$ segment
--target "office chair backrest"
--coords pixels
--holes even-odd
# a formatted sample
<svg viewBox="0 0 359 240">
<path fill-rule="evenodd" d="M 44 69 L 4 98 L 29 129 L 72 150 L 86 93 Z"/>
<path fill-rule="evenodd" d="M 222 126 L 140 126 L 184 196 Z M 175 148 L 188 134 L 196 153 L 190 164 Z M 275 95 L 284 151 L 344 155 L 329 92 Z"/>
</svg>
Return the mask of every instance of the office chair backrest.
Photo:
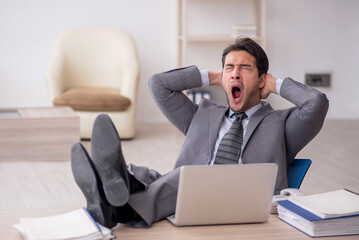
<svg viewBox="0 0 359 240">
<path fill-rule="evenodd" d="M 294 159 L 288 170 L 287 175 L 288 184 L 288 188 L 294 188 L 299 189 L 300 186 L 312 162 L 310 159 Z"/>
</svg>

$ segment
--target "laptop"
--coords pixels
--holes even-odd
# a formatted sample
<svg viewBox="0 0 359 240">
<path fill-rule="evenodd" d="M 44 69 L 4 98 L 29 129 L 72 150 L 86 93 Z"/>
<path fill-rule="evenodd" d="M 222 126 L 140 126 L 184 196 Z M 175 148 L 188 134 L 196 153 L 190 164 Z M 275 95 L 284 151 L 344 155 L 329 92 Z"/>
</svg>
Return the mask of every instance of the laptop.
<svg viewBox="0 0 359 240">
<path fill-rule="evenodd" d="M 179 184 L 175 215 L 166 218 L 176 226 L 206 225 L 221 224 L 253 223 L 264 222 L 268 220 L 270 213 L 272 198 L 274 190 L 277 172 L 277 164 L 273 163 L 266 163 L 262 164 L 221 165 L 205 166 L 182 166 L 180 174 Z"/>
</svg>

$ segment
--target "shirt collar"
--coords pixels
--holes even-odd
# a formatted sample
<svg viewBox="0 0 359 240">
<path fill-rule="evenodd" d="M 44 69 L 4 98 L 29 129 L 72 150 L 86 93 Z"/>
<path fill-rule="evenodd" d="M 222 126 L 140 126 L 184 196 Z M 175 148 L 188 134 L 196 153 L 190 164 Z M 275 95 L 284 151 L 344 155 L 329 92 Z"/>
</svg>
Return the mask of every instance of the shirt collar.
<svg viewBox="0 0 359 240">
<path fill-rule="evenodd" d="M 246 111 L 245 112 L 248 118 L 248 121 L 251 117 L 251 116 L 263 106 L 267 105 L 268 103 L 269 102 L 261 101 L 260 103 L 254 106 Z M 235 113 L 233 112 L 231 108 L 229 108 L 229 110 L 228 114 L 229 118 L 232 118 L 233 117 Z"/>
</svg>

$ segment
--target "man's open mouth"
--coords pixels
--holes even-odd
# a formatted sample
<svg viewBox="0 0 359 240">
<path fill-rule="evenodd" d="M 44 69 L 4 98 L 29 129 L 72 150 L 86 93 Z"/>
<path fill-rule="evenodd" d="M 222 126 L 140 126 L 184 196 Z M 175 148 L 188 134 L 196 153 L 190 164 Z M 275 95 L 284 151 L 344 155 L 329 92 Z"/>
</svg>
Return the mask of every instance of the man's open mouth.
<svg viewBox="0 0 359 240">
<path fill-rule="evenodd" d="M 241 97 L 242 93 L 241 89 L 237 86 L 233 86 L 235 87 L 232 87 L 232 94 L 234 102 L 239 102 L 239 101 Z"/>
</svg>

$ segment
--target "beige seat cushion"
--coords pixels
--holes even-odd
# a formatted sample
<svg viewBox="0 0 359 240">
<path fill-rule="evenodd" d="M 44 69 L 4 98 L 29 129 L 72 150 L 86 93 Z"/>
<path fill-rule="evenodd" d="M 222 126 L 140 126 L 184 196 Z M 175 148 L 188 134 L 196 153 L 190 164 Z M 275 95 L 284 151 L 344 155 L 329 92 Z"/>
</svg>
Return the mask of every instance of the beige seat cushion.
<svg viewBox="0 0 359 240">
<path fill-rule="evenodd" d="M 56 106 L 71 106 L 75 110 L 98 111 L 121 111 L 125 110 L 129 107 L 131 103 L 130 99 L 120 95 L 120 90 L 115 88 L 93 87 L 80 87 L 78 88 L 71 88 L 55 98 L 52 103 Z"/>
</svg>

